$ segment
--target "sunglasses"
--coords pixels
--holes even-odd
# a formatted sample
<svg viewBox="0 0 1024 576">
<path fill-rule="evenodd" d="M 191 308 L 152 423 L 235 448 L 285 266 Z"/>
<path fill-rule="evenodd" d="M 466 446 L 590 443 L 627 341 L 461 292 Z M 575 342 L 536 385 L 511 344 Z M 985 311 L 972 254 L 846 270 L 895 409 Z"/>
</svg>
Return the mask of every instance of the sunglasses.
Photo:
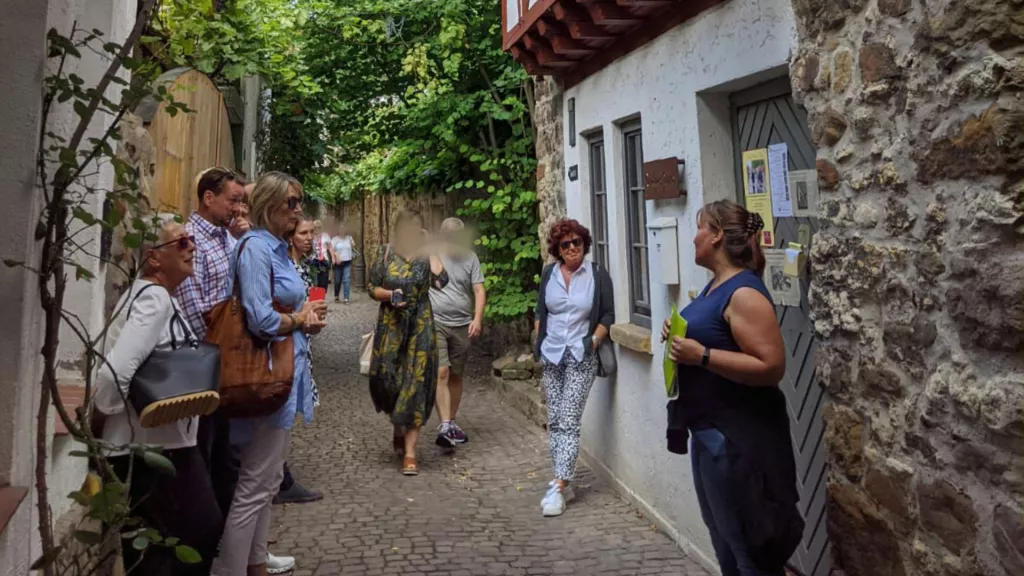
<svg viewBox="0 0 1024 576">
<path fill-rule="evenodd" d="M 300 206 L 301 206 L 304 200 L 305 199 L 301 196 L 296 197 L 295 196 L 287 198 L 287 206 L 289 210 L 296 210 Z"/>
<path fill-rule="evenodd" d="M 583 244 L 583 240 L 580 238 L 574 238 L 574 239 L 562 241 L 559 245 L 562 250 L 566 250 L 572 247 L 580 248 Z"/>
<path fill-rule="evenodd" d="M 157 245 L 152 248 L 155 250 L 160 249 L 171 245 L 175 245 L 179 251 L 184 251 L 188 249 L 190 245 L 195 245 L 195 237 L 190 235 L 191 236 L 185 236 Z"/>
</svg>

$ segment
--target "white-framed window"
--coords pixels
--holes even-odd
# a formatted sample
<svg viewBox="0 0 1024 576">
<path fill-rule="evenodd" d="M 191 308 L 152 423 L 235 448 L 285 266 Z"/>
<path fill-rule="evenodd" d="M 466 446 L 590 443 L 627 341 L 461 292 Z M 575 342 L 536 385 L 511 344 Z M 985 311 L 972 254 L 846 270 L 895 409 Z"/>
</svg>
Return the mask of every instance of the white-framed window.
<svg viewBox="0 0 1024 576">
<path fill-rule="evenodd" d="M 608 239 L 609 235 L 608 230 L 607 196 L 606 175 L 604 156 L 605 149 L 603 137 L 598 136 L 589 139 L 589 157 L 591 200 L 591 232 L 593 243 L 592 249 L 594 261 L 608 271 L 610 270 L 610 261 Z"/>
<path fill-rule="evenodd" d="M 646 209 L 644 197 L 642 133 L 640 122 L 632 122 L 622 126 L 623 144 L 624 187 L 627 212 L 627 239 L 630 286 L 630 323 L 651 328 L 651 314 L 648 255 Z"/>
</svg>

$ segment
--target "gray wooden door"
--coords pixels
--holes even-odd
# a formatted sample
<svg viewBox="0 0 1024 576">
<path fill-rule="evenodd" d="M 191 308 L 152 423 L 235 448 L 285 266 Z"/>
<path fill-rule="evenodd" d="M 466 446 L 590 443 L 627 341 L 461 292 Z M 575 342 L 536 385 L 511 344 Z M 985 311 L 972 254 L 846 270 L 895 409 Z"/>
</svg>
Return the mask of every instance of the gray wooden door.
<svg viewBox="0 0 1024 576">
<path fill-rule="evenodd" d="M 786 375 L 781 387 L 787 397 L 797 469 L 801 508 L 806 524 L 803 541 L 790 561 L 792 568 L 805 576 L 823 576 L 831 571 L 831 556 L 826 527 L 826 475 L 823 439 L 824 425 L 821 412 L 826 394 L 816 378 L 814 358 L 817 346 L 810 317 L 807 297 L 809 285 L 808 278 L 802 278 L 802 298 L 800 307 L 777 306 L 776 310 L 788 353 Z M 782 78 L 732 95 L 734 141 L 738 189 L 742 203 L 742 153 L 747 150 L 765 148 L 770 144 L 787 143 L 790 170 L 814 169 L 816 152 L 808 130 L 806 112 L 791 99 L 788 78 Z M 775 236 L 776 248 L 797 241 L 799 226 L 809 226 L 811 244 L 818 227 L 817 218 L 775 218 Z"/>
</svg>

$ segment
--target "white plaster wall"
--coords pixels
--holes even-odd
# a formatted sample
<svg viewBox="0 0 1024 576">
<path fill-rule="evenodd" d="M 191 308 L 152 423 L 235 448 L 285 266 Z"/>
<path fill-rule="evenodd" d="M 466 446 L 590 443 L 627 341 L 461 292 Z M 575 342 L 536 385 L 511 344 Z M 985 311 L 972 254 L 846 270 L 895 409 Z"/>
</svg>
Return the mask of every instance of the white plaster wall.
<svg viewBox="0 0 1024 576">
<path fill-rule="evenodd" d="M 261 78 L 257 76 L 247 76 L 242 81 L 242 89 L 241 94 L 243 102 L 243 127 L 242 150 L 241 169 L 245 171 L 250 178 L 254 178 L 258 175 L 256 142 L 257 134 L 261 124 L 262 118 L 260 107 L 263 88 L 263 83 Z"/>
<path fill-rule="evenodd" d="M 4 201 L 4 209 L 0 214 L 0 254 L 3 258 L 29 262 L 38 259 L 38 247 L 31 239 L 39 207 L 35 186 L 35 145 L 41 120 L 41 95 L 47 24 L 47 4 L 38 0 L 15 0 L 0 3 L 0 53 L 17 57 L 8 57 L 0 67 L 0 93 L 4 96 L 0 110 L 0 188 Z M 0 325 L 8 327 L 0 335 L 0 407 L 0 483 L 26 487 L 33 486 L 35 410 L 38 403 L 40 314 L 35 277 L 21 270 L 0 266 L 0 290 L 5 302 L 0 308 Z M 0 576 L 23 576 L 32 561 L 32 544 L 35 539 L 35 513 L 30 493 L 0 537 Z"/>
<path fill-rule="evenodd" d="M 73 21 L 78 20 L 80 28 L 105 30 L 114 41 L 123 41 L 134 21 L 135 1 L 118 0 L 13 0 L 0 3 L 0 53 L 18 55 L 0 67 L 0 93 L 4 94 L 0 115 L 0 185 L 6 206 L 0 217 L 0 254 L 5 259 L 34 263 L 39 258 L 39 245 L 32 236 L 40 209 L 39 191 L 36 185 L 35 160 L 41 115 L 42 84 L 46 68 L 45 51 L 47 30 L 53 26 L 67 34 Z M 41 314 L 35 277 L 20 270 L 0 267 L 0 292 L 4 297 L 4 305 L 0 307 L 0 324 L 13 328 L 0 334 L 0 364 L 6 368 L 0 375 L 0 483 L 33 488 L 0 538 L 0 576 L 23 576 L 40 552 L 34 486 L 36 413 L 39 401 L 40 379 Z M 66 494 L 80 486 L 86 470 L 84 460 L 66 456 L 73 443 L 67 438 L 48 443 L 48 479 L 55 523 L 71 506 Z M 102 322 L 103 296 L 102 269 L 94 262 L 88 263 L 98 280 L 73 284 L 65 296 L 70 308 L 93 328 Z M 84 60 L 72 63 L 68 71 L 76 71 L 88 84 L 96 83 L 105 68 L 99 57 L 83 50 Z M 73 129 L 74 112 L 67 105 L 53 109 L 46 128 L 64 136 Z M 61 359 L 74 360 L 81 357 L 82 346 L 76 348 L 70 335 L 62 332 Z M 91 180 L 91 185 L 109 187 L 113 172 L 107 167 Z M 91 130 L 104 130 L 111 118 L 100 118 Z M 53 418 L 51 414 L 46 437 L 52 438 Z M 92 205 L 99 215 L 100 199 Z M 70 369 L 64 375 L 81 376 Z M 92 242 L 98 244 L 98 232 Z"/>
<path fill-rule="evenodd" d="M 795 40 L 795 20 L 789 0 L 733 0 L 669 32 L 565 92 L 565 99 L 574 98 L 578 133 L 602 132 L 604 137 L 611 262 L 611 271 L 616 289 L 616 312 L 619 323 L 629 321 L 628 265 L 626 258 L 626 211 L 620 121 L 640 117 L 645 161 L 674 156 L 686 160 L 687 199 L 646 202 L 648 223 L 661 216 L 678 217 L 681 285 L 671 288 L 659 283 L 660 263 L 653 257 L 650 264 L 654 356 L 618 348 L 619 372 L 613 380 L 598 379 L 591 393 L 584 419 L 583 446 L 592 463 L 615 478 L 621 488 L 642 504 L 682 545 L 701 555 L 710 566 L 713 553 L 695 498 L 688 457 L 673 455 L 666 451 L 666 403 L 661 373 L 663 354 L 656 335 L 673 302 L 682 307 L 688 302 L 687 291 L 702 289 L 710 276 L 692 262 L 696 212 L 705 201 L 736 196 L 728 92 L 783 74 Z M 569 147 L 568 116 L 565 117 L 565 166 L 579 165 L 579 181 L 566 181 L 567 214 L 589 225 L 591 216 L 587 138 L 578 137 L 576 147 Z"/>
<path fill-rule="evenodd" d="M 89 246 L 88 255 L 83 255 L 77 260 L 96 276 L 91 280 L 74 281 L 74 271 L 69 271 L 69 284 L 65 299 L 65 307 L 82 319 L 88 326 L 90 337 L 99 334 L 106 322 L 104 306 L 106 265 L 99 262 L 100 227 L 94 226 L 78 235 Z M 80 487 L 87 471 L 87 461 L 82 458 L 69 456 L 69 451 L 82 449 L 80 445 L 66 437 L 52 440 L 50 450 L 51 456 L 49 480 L 53 518 L 55 524 L 75 504 L 66 495 Z M 71 11 L 70 17 L 77 19 L 79 28 L 105 31 L 105 39 L 119 44 L 125 41 L 135 22 L 136 2 L 119 0 L 77 0 Z M 80 366 L 70 366 L 83 358 L 85 348 L 78 337 L 64 325 L 60 340 L 60 358 L 64 366 L 58 375 L 67 383 L 78 381 L 84 383 Z M 87 179 L 88 185 L 98 191 L 90 197 L 89 207 L 97 217 L 102 216 L 102 208 L 105 192 L 114 188 L 114 170 L 105 162 L 99 165 L 95 175 Z M 110 65 L 110 56 L 83 50 L 83 57 L 77 64 L 77 72 L 89 86 L 97 85 Z M 91 137 L 99 137 L 108 130 L 114 119 L 111 114 L 99 113 L 93 120 L 86 133 L 86 141 Z M 64 107 L 55 111 L 53 121 L 65 130 L 73 130 L 78 124 L 78 115 Z M 112 83 L 106 94 L 114 103 L 120 100 L 120 87 Z M 59 26 L 67 32 L 70 28 L 68 22 L 51 22 L 51 26 Z M 127 79 L 126 71 L 122 70 L 119 75 Z"/>
</svg>

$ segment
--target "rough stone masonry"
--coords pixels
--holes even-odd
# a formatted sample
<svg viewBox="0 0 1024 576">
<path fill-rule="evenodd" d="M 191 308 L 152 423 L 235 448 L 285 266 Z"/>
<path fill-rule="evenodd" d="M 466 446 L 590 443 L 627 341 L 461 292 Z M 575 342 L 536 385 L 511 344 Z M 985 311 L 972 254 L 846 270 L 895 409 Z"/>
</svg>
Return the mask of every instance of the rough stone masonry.
<svg viewBox="0 0 1024 576">
<path fill-rule="evenodd" d="M 811 305 L 820 343 L 817 369 L 831 399 L 824 412 L 830 466 L 828 523 L 837 565 L 849 575 L 1020 575 L 1024 573 L 1024 222 L 1024 0 L 792 0 L 799 25 L 799 42 L 792 66 L 793 95 L 807 108 L 818 150 L 821 228 L 812 250 Z"/>
</svg>

